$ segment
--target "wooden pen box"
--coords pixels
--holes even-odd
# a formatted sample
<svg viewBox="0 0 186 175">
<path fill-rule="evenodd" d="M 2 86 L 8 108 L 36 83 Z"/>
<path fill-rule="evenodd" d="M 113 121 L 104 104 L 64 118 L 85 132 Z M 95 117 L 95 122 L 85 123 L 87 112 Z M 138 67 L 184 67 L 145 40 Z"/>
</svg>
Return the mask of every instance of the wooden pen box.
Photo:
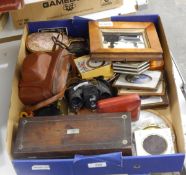
<svg viewBox="0 0 186 175">
<path fill-rule="evenodd" d="M 72 157 L 76 154 L 89 155 L 100 154 L 114 152 L 123 152 L 123 155 L 132 155 L 131 148 L 131 124 L 130 113 L 107 113 L 103 114 L 78 116 L 63 116 L 45 117 L 23 118 L 19 121 L 19 126 L 13 152 L 14 158 L 51 158 L 68 157 Z"/>
</svg>

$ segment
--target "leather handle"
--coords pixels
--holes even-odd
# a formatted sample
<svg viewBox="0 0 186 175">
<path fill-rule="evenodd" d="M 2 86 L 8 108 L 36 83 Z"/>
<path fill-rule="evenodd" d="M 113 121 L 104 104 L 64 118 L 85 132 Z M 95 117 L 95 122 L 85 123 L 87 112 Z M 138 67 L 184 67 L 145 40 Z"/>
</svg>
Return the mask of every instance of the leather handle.
<svg viewBox="0 0 186 175">
<path fill-rule="evenodd" d="M 53 36 L 52 39 L 54 43 L 52 50 L 53 51 L 55 51 L 57 48 L 58 45 L 60 48 L 68 50 L 68 46 L 62 42 L 63 40 L 64 33 L 62 33 L 60 32 L 57 37 Z M 59 37 L 61 36 L 62 37 L 62 41 L 59 41 Z"/>
</svg>

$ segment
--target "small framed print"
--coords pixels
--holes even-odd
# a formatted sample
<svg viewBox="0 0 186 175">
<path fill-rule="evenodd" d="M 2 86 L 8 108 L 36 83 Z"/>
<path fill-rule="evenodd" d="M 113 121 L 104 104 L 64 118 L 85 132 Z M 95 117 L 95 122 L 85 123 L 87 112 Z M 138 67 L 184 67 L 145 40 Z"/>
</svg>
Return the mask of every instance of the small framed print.
<svg viewBox="0 0 186 175">
<path fill-rule="evenodd" d="M 165 91 L 166 87 L 165 82 L 164 80 L 161 80 L 158 85 L 157 90 L 149 90 L 139 89 L 135 90 L 137 89 L 123 88 L 119 88 L 118 91 L 118 95 L 122 95 L 131 94 L 137 93 L 140 96 L 163 96 L 165 95 Z"/>
<path fill-rule="evenodd" d="M 148 70 L 143 73 L 139 75 L 123 74 L 122 73 L 116 81 L 115 81 L 113 85 L 117 87 L 122 87 L 126 88 L 133 89 L 153 90 L 157 90 L 158 86 L 159 82 L 160 83 L 162 76 L 162 72 L 160 71 L 150 71 Z"/>
<path fill-rule="evenodd" d="M 138 75 L 144 72 L 149 69 L 150 65 L 149 66 L 149 62 L 145 61 L 146 62 L 125 62 L 127 63 L 121 62 L 116 62 L 112 63 L 113 65 L 113 69 L 115 73 L 125 74 Z"/>
<path fill-rule="evenodd" d="M 147 38 L 142 28 L 137 30 L 133 29 L 101 29 L 102 37 L 103 48 L 116 48 L 120 49 L 141 48 L 148 48 L 149 46 Z"/>
<path fill-rule="evenodd" d="M 113 66 L 113 70 L 115 73 L 124 74 L 139 75 L 143 73 L 144 72 L 149 69 L 149 66 L 148 65 L 144 67 L 139 69 L 140 70 L 130 69 L 126 68 L 116 67 Z"/>
<path fill-rule="evenodd" d="M 162 53 L 163 53 L 156 29 L 153 23 L 149 22 L 109 22 L 111 21 L 106 22 L 102 25 L 103 22 L 90 21 L 89 24 L 89 34 L 90 42 L 91 58 L 96 59 L 116 61 L 140 61 L 154 59 L 162 59 Z M 105 25 L 108 23 L 110 25 Z"/>
<path fill-rule="evenodd" d="M 130 69 L 128 68 L 138 70 L 146 66 L 147 64 L 149 67 L 149 62 L 147 61 L 143 61 L 145 62 L 114 62 L 112 63 L 113 67 L 118 67 L 119 69 L 119 67 L 123 68 L 127 68 Z"/>
<path fill-rule="evenodd" d="M 170 128 L 163 128 L 161 129 L 153 129 L 139 130 L 134 132 L 136 149 L 138 157 L 139 156 L 155 155 L 170 154 L 174 154 L 176 151 L 175 146 Z"/>
<path fill-rule="evenodd" d="M 141 96 L 141 109 L 147 109 L 156 108 L 167 107 L 169 105 L 169 101 L 167 93 L 163 96 Z"/>
</svg>

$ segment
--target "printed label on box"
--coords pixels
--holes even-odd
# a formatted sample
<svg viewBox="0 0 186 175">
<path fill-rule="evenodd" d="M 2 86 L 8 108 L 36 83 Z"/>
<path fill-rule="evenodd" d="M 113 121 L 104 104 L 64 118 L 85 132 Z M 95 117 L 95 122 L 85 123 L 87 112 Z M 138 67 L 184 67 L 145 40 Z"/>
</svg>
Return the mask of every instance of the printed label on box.
<svg viewBox="0 0 186 175">
<path fill-rule="evenodd" d="M 99 27 L 112 27 L 113 26 L 113 22 L 107 21 L 109 22 L 100 22 L 98 23 Z"/>
<path fill-rule="evenodd" d="M 68 135 L 73 134 L 79 134 L 80 132 L 81 131 L 77 128 L 75 129 L 68 129 L 67 132 Z"/>
<path fill-rule="evenodd" d="M 54 32 L 63 33 L 67 35 L 68 35 L 68 31 L 67 27 L 57 27 L 53 28 L 44 28 L 38 29 L 38 32 Z"/>
<path fill-rule="evenodd" d="M 61 0 L 52 0 L 50 1 L 44 2 L 43 4 L 43 8 L 48 8 L 56 6 L 63 6 L 63 9 L 67 11 L 72 11 L 76 6 L 76 1 L 78 2 L 80 0 L 73 0 L 74 1 L 68 0 L 65 1 Z"/>
<path fill-rule="evenodd" d="M 107 166 L 106 162 L 99 162 L 95 163 L 90 163 L 88 164 L 88 168 L 100 168 L 107 167 Z"/>
<path fill-rule="evenodd" d="M 50 165 L 33 165 L 32 168 L 32 170 L 50 170 Z"/>
</svg>

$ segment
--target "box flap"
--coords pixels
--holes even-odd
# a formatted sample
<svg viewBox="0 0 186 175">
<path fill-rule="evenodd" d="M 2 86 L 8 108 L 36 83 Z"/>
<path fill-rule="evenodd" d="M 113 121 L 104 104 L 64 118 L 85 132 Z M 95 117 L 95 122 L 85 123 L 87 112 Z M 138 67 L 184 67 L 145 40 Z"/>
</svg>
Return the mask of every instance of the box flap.
<svg viewBox="0 0 186 175">
<path fill-rule="evenodd" d="M 51 21 L 47 21 L 31 22 L 28 23 L 28 29 L 29 33 L 39 32 L 44 31 L 50 30 L 51 31 L 55 30 L 56 31 L 66 31 L 67 34 L 74 37 L 83 37 L 88 38 L 88 21 L 91 21 L 88 19 L 78 17 L 74 17 L 74 19 L 55 20 Z"/>
<path fill-rule="evenodd" d="M 151 14 L 153 15 L 142 15 L 126 16 L 115 16 L 111 17 L 111 20 L 114 21 L 121 21 L 136 22 L 153 22 L 155 24 L 156 28 L 157 29 L 158 29 L 159 15 L 155 14 Z"/>
<path fill-rule="evenodd" d="M 182 170 L 185 156 L 184 154 L 177 153 L 179 154 L 170 154 L 145 156 L 131 156 L 123 157 L 123 169 L 122 173 L 133 174 L 145 174 L 161 172 L 161 173 L 166 172 L 177 172 Z"/>
<path fill-rule="evenodd" d="M 76 155 L 74 160 L 73 173 L 75 175 L 81 175 L 85 172 L 89 175 L 93 175 L 98 174 L 96 175 L 103 174 L 112 174 L 121 173 L 122 167 L 122 153 L 118 152 L 119 153 L 101 154 L 103 155 L 88 156 Z"/>
</svg>

